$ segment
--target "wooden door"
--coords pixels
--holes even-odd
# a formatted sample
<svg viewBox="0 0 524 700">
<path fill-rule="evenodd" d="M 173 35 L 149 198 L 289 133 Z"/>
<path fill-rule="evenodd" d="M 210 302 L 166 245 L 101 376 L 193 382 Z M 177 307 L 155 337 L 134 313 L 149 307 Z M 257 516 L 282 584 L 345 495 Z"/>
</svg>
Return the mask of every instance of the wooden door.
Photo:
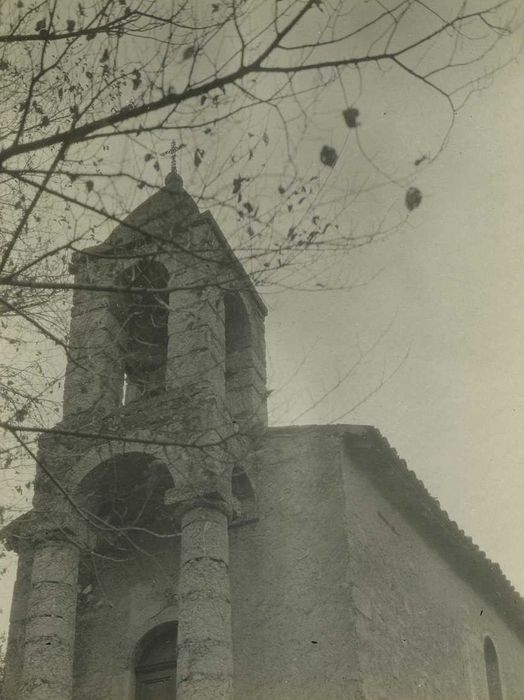
<svg viewBox="0 0 524 700">
<path fill-rule="evenodd" d="M 153 630 L 148 634 L 142 644 L 142 650 L 137 660 L 135 668 L 136 676 L 136 700 L 176 700 L 176 643 L 177 639 L 175 623 L 169 623 Z"/>
<path fill-rule="evenodd" d="M 145 670 L 137 672 L 137 691 L 136 700 L 175 700 L 176 696 L 176 680 L 175 667 L 166 667 L 168 668 L 153 670 Z"/>
</svg>

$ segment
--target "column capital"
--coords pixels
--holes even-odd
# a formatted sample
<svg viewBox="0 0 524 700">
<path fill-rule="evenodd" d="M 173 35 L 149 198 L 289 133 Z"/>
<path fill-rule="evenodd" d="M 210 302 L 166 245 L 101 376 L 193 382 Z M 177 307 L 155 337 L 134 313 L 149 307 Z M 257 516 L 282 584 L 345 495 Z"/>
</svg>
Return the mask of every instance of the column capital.
<svg viewBox="0 0 524 700">
<path fill-rule="evenodd" d="M 81 549 L 90 549 L 94 543 L 94 535 L 90 531 L 86 523 L 78 516 L 68 513 L 61 512 L 53 513 L 42 511 L 31 510 L 21 516 L 10 523 L 0 531 L 0 535 L 9 550 L 19 553 L 26 548 L 32 548 L 43 543 L 56 542 L 68 543 Z"/>
<path fill-rule="evenodd" d="M 212 479 L 205 483 L 187 485 L 183 487 L 176 487 L 167 490 L 165 496 L 165 504 L 171 507 L 175 519 L 180 522 L 185 513 L 194 509 L 216 510 L 226 515 L 228 521 L 231 517 L 233 511 L 232 504 L 231 485 L 224 480 Z"/>
</svg>

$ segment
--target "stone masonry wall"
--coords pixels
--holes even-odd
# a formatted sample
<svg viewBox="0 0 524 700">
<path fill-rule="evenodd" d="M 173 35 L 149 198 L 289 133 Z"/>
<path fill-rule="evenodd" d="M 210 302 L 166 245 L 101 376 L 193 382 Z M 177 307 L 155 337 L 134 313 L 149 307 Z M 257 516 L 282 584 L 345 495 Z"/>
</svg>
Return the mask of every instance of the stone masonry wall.
<svg viewBox="0 0 524 700">
<path fill-rule="evenodd" d="M 337 441 L 312 432 L 272 429 L 261 441 L 255 484 L 258 501 L 259 521 L 231 530 L 231 576 L 235 697 L 239 700 L 359 700 L 361 696 L 353 618 L 347 569 L 348 550 L 344 524 L 344 507 Z"/>
<path fill-rule="evenodd" d="M 446 560 L 424 541 L 402 513 L 371 483 L 365 472 L 365 465 L 358 470 L 343 456 L 350 556 L 349 561 L 357 619 L 359 658 L 364 680 L 365 697 L 371 700 L 488 700 L 483 644 L 485 635 L 490 635 L 497 649 L 505 700 L 522 700 L 524 696 L 524 646 L 488 603 L 451 569 Z"/>
</svg>

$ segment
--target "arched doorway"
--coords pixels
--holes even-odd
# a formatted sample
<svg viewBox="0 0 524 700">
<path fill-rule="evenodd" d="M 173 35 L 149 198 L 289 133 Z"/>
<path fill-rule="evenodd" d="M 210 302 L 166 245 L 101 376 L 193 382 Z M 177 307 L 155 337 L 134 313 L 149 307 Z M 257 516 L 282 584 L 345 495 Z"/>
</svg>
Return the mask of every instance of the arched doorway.
<svg viewBox="0 0 524 700">
<path fill-rule="evenodd" d="M 176 658 L 177 636 L 177 626 L 175 622 L 164 624 L 150 631 L 143 639 L 140 644 L 135 664 L 136 684 L 135 700 L 176 700 Z"/>
</svg>

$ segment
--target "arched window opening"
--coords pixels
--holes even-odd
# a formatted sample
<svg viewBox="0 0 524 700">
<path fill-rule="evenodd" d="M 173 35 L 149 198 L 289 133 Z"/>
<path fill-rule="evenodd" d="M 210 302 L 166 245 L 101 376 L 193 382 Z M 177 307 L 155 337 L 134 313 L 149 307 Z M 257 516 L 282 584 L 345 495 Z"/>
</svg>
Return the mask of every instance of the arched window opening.
<svg viewBox="0 0 524 700">
<path fill-rule="evenodd" d="M 251 333 L 248 315 L 244 304 L 238 292 L 227 292 L 224 297 L 225 321 L 225 338 L 226 360 L 234 353 L 247 349 L 251 344 Z"/>
<path fill-rule="evenodd" d="M 176 696 L 176 666 L 177 626 L 175 622 L 160 625 L 145 636 L 139 645 L 135 663 L 136 689 L 135 700 L 174 700 Z"/>
<path fill-rule="evenodd" d="M 489 700 L 503 700 L 502 687 L 497 653 L 493 642 L 490 637 L 486 637 L 484 641 L 484 655 L 488 688 Z"/>
<path fill-rule="evenodd" d="M 124 404 L 141 397 L 151 397 L 165 390 L 165 382 L 168 340 L 168 320 L 169 298 L 168 292 L 150 290 L 168 288 L 169 275 L 165 267 L 156 261 L 146 260 L 125 271 L 120 281 L 121 284 L 130 288 L 142 288 L 139 292 L 126 292 L 120 295 L 117 311 L 123 332 L 121 347 L 125 375 L 124 382 Z"/>
</svg>

